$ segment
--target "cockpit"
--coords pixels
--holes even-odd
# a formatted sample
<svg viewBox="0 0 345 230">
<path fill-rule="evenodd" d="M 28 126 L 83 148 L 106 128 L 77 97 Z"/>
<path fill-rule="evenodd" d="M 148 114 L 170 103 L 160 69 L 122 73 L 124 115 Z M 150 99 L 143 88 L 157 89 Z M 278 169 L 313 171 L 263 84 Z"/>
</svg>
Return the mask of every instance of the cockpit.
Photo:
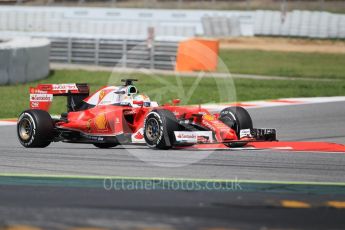
<svg viewBox="0 0 345 230">
<path fill-rule="evenodd" d="M 111 86 L 105 87 L 101 89 L 97 92 L 85 100 L 85 102 L 91 105 L 118 105 L 136 107 L 144 106 L 145 107 L 157 107 L 158 103 L 150 100 L 148 96 L 143 94 L 139 94 L 139 92 L 134 84 L 133 86 L 133 81 L 137 81 L 134 79 L 124 79 L 121 81 L 126 83 L 121 86 Z"/>
</svg>

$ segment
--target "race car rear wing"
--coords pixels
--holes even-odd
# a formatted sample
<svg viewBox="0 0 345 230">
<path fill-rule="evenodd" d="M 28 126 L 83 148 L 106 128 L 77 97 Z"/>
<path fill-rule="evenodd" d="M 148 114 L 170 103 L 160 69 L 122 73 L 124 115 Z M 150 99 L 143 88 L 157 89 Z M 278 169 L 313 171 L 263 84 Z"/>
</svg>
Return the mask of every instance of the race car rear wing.
<svg viewBox="0 0 345 230">
<path fill-rule="evenodd" d="M 38 109 L 42 110 L 49 111 L 51 104 L 53 100 L 53 96 L 67 96 L 67 108 L 68 112 L 70 111 L 74 111 L 77 107 L 85 98 L 89 96 L 89 86 L 84 83 L 77 83 L 73 84 L 40 84 L 35 87 L 30 87 L 30 109 Z"/>
</svg>

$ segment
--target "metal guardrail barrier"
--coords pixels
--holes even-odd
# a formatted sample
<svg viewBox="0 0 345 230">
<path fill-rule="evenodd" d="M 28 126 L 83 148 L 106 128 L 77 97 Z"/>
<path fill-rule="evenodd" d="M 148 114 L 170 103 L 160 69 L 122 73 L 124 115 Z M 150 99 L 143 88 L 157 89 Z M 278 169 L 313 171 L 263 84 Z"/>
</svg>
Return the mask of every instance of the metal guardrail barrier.
<svg viewBox="0 0 345 230">
<path fill-rule="evenodd" d="M 50 61 L 75 64 L 90 64 L 104 66 L 109 66 L 129 68 L 141 68 L 154 69 L 173 70 L 175 67 L 175 61 L 178 44 L 177 42 L 159 41 L 155 41 L 148 45 L 148 42 L 144 40 L 134 40 L 96 39 L 68 38 L 54 37 L 50 37 L 51 45 Z"/>
</svg>

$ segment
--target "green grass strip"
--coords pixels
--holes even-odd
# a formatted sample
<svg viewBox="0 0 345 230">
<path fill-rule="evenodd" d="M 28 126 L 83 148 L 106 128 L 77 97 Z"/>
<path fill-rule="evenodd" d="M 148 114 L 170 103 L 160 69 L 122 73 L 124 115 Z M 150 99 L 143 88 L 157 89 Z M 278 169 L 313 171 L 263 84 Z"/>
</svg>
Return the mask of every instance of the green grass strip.
<svg viewBox="0 0 345 230">
<path fill-rule="evenodd" d="M 117 79 L 109 80 L 110 72 L 93 72 L 74 70 L 58 70 L 51 74 L 47 79 L 23 85 L 0 86 L 0 101 L 2 108 L 0 111 L 0 118 L 11 117 L 18 117 L 22 111 L 29 108 L 29 86 L 35 86 L 40 83 L 61 83 L 86 82 L 90 84 L 92 93 L 93 92 L 105 85 L 120 85 L 120 78 L 136 78 L 140 80 L 136 84 L 141 93 L 147 94 L 152 100 L 158 101 L 160 105 L 171 101 L 171 99 L 177 98 L 181 99 L 182 104 L 201 104 L 260 100 L 295 97 L 337 96 L 341 96 L 345 95 L 345 80 L 325 82 L 318 81 L 294 80 L 264 80 L 242 79 L 235 79 L 232 81 L 221 79 L 205 78 L 201 79 L 196 88 L 192 88 L 197 80 L 195 77 L 184 77 L 177 79 L 173 76 L 151 76 L 135 73 L 123 75 L 119 73 L 113 74 L 119 77 Z M 66 111 L 66 97 L 54 97 L 53 103 L 50 112 L 53 114 L 60 114 Z M 158 81 L 157 77 L 163 81 Z"/>
</svg>

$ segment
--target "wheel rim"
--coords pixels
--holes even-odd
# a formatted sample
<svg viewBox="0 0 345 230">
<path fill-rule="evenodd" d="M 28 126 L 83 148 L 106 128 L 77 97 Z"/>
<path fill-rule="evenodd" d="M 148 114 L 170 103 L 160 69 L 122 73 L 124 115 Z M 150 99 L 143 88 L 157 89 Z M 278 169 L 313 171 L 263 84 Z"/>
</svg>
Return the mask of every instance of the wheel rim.
<svg viewBox="0 0 345 230">
<path fill-rule="evenodd" d="M 148 139 L 148 140 L 153 141 L 157 140 L 157 139 L 159 136 L 159 124 L 157 120 L 153 118 L 150 118 L 147 122 L 146 130 L 145 132 Z"/>
<path fill-rule="evenodd" d="M 19 135 L 22 140 L 25 141 L 29 140 L 31 138 L 33 129 L 32 126 L 32 124 L 30 120 L 26 118 L 24 118 L 20 121 L 19 126 Z"/>
</svg>

